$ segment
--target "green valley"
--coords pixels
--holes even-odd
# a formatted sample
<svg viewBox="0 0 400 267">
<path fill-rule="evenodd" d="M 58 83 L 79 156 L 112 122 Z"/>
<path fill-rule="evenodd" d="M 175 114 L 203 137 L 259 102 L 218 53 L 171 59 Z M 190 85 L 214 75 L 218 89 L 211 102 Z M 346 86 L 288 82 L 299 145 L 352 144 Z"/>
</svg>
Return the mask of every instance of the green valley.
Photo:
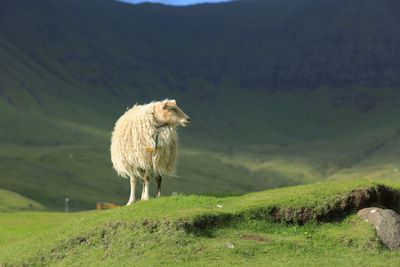
<svg viewBox="0 0 400 267">
<path fill-rule="evenodd" d="M 238 194 L 270 188 L 328 180 L 362 178 L 381 178 L 399 181 L 399 83 L 398 66 L 400 34 L 396 23 L 400 6 L 393 1 L 295 0 L 275 1 L 235 1 L 230 3 L 176 7 L 153 4 L 129 5 L 109 0 L 24 0 L 18 1 L 4 0 L 0 4 L 0 188 L 13 191 L 40 203 L 50 210 L 63 210 L 64 197 L 70 197 L 72 210 L 93 209 L 97 200 L 125 204 L 129 191 L 128 181 L 117 177 L 112 168 L 109 157 L 110 134 L 115 121 L 130 105 L 174 97 L 193 121 L 191 127 L 180 131 L 180 152 L 177 177 L 166 178 L 164 193 Z"/>
</svg>

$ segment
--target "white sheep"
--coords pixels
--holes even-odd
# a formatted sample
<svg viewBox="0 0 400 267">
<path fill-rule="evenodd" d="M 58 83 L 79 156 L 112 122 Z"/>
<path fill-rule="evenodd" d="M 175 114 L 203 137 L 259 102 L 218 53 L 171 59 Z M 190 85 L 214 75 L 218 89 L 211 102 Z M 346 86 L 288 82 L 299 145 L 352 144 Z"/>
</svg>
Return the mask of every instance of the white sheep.
<svg viewBox="0 0 400 267">
<path fill-rule="evenodd" d="M 147 200 L 149 197 L 149 184 L 151 176 L 155 177 L 157 184 L 157 196 L 161 196 L 161 186 L 162 176 L 167 175 L 174 175 L 175 170 L 177 143 L 177 134 L 176 130 L 177 126 L 186 126 L 190 123 L 190 119 L 177 105 L 175 100 L 165 100 L 142 105 L 135 105 L 121 116 L 116 123 L 112 134 L 111 145 L 111 158 L 114 168 L 120 176 L 130 178 L 131 191 L 129 200 L 127 206 L 136 201 L 135 194 L 136 178 L 142 179 L 143 186 L 141 200 Z"/>
</svg>

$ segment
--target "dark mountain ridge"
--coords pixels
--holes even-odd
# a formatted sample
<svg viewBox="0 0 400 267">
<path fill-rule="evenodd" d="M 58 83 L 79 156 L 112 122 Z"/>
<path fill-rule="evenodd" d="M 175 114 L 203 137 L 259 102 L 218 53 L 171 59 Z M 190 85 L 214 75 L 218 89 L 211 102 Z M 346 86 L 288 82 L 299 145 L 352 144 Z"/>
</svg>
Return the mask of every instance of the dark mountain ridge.
<svg viewBox="0 0 400 267">
<path fill-rule="evenodd" d="M 230 79 L 242 88 L 270 90 L 352 86 L 361 85 L 372 87 L 398 87 L 400 83 L 398 71 L 400 67 L 400 37 L 399 22 L 400 3 L 392 0 L 375 1 L 365 0 L 326 0 L 242 1 L 213 5 L 200 5 L 185 7 L 172 7 L 152 4 L 130 5 L 104 0 L 69 1 L 45 0 L 3 1 L 0 16 L 1 34 L 54 73 L 97 86 L 116 87 L 119 81 L 140 88 L 152 85 L 138 82 L 134 79 L 144 71 L 150 73 L 156 84 L 162 84 L 170 90 L 175 89 L 186 90 L 190 79 L 199 79 L 216 86 Z M 77 63 L 86 69 L 84 73 L 75 67 Z"/>
</svg>

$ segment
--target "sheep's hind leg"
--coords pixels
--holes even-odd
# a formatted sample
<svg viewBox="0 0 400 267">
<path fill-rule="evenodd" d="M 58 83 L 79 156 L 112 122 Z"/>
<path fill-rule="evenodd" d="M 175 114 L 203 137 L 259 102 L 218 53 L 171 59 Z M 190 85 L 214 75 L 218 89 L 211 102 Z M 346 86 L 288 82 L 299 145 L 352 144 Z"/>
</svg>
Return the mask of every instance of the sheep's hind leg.
<svg viewBox="0 0 400 267">
<path fill-rule="evenodd" d="M 131 189 L 129 201 L 128 201 L 127 205 L 130 205 L 136 201 L 135 193 L 136 183 L 136 178 L 135 176 L 131 176 L 130 179 L 130 185 Z"/>
<path fill-rule="evenodd" d="M 143 188 L 142 193 L 141 200 L 148 200 L 149 198 L 149 188 L 150 180 L 150 176 L 149 172 L 146 172 L 143 179 Z"/>
<path fill-rule="evenodd" d="M 157 189 L 157 197 L 160 197 L 161 195 L 161 188 L 162 176 L 160 175 L 156 175 Z"/>
</svg>

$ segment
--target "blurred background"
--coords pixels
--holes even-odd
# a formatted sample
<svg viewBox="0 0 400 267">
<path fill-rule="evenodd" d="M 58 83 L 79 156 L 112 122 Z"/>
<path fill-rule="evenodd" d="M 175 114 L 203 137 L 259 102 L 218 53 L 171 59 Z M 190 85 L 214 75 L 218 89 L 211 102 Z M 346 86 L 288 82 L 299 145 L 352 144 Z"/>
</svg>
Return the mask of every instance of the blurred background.
<svg viewBox="0 0 400 267">
<path fill-rule="evenodd" d="M 97 200 L 124 204 L 129 196 L 129 181 L 116 176 L 111 164 L 109 150 L 111 133 L 115 121 L 133 104 L 168 98 L 176 99 L 178 104 L 192 119 L 191 127 L 180 130 L 178 176 L 164 179 L 164 194 L 178 193 L 233 194 L 291 185 L 338 179 L 368 178 L 400 180 L 400 15 L 400 2 L 393 0 L 258 0 L 216 1 L 158 1 L 164 3 L 140 3 L 136 1 L 88 0 L 0 0 L 0 189 L 0 198 L 15 198 L 32 208 L 43 207 L 52 210 L 64 210 L 64 199 L 69 197 L 69 210 L 94 209 Z"/>
</svg>

